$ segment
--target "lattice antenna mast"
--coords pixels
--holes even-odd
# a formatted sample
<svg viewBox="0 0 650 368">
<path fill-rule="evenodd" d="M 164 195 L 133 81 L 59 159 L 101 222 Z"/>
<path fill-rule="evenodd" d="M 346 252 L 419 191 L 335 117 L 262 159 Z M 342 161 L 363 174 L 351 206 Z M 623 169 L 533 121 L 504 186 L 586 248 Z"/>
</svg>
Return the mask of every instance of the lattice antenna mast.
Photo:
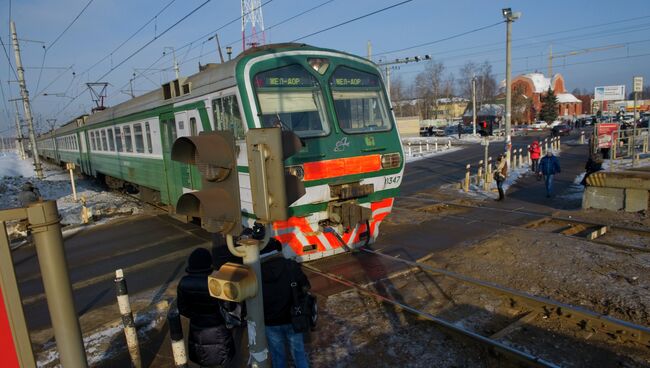
<svg viewBox="0 0 650 368">
<path fill-rule="evenodd" d="M 92 112 L 100 111 L 106 108 L 104 104 L 106 98 L 107 92 L 107 87 L 109 83 L 105 82 L 97 82 L 93 83 L 86 83 L 91 95 L 93 102 L 95 102 L 96 107 L 92 108 Z"/>
<path fill-rule="evenodd" d="M 265 44 L 265 34 L 263 18 L 261 4 L 261 0 L 242 0 L 241 5 L 242 17 L 242 50 L 246 50 L 247 47 L 256 47 Z M 250 28 L 247 35 L 247 27 L 250 23 Z"/>
</svg>

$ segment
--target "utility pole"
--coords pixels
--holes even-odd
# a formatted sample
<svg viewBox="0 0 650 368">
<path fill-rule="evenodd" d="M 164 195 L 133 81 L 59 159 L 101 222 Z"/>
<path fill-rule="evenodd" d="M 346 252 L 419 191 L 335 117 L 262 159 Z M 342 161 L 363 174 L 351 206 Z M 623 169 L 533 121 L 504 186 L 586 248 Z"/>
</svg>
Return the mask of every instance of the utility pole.
<svg viewBox="0 0 650 368">
<path fill-rule="evenodd" d="M 643 91 L 643 77 L 639 76 L 635 76 L 633 79 L 634 106 L 633 137 L 631 143 L 632 147 L 633 159 L 633 165 L 636 165 L 638 162 L 636 151 L 636 147 L 635 145 L 637 133 L 637 123 L 638 119 L 637 114 L 637 103 L 638 93 Z"/>
<path fill-rule="evenodd" d="M 511 163 L 511 99 L 512 95 L 511 86 L 511 37 L 512 23 L 521 16 L 520 12 L 513 13 L 510 7 L 502 9 L 502 14 L 506 21 L 507 26 L 506 45 L 506 90 L 505 113 L 506 156 L 507 163 Z"/>
<path fill-rule="evenodd" d="M 549 79 L 552 79 L 552 63 L 553 57 L 552 48 L 552 44 L 550 44 L 549 47 L 549 51 L 548 70 L 548 75 Z"/>
<path fill-rule="evenodd" d="M 20 124 L 20 118 L 18 109 L 18 105 L 17 101 L 14 101 L 15 107 L 15 113 L 16 117 L 15 118 L 17 137 L 16 142 L 17 140 L 17 147 L 19 155 L 22 161 L 26 159 L 26 155 L 24 147 L 23 142 L 22 130 Z"/>
<path fill-rule="evenodd" d="M 367 45 L 367 58 L 368 60 L 372 60 L 372 45 L 370 40 L 368 40 Z"/>
<path fill-rule="evenodd" d="M 223 64 L 224 63 L 224 59 L 222 51 L 220 44 L 220 41 L 218 35 L 219 34 L 215 34 L 215 35 L 217 46 L 218 51 L 221 63 Z"/>
<path fill-rule="evenodd" d="M 473 135 L 476 135 L 477 118 L 477 114 L 476 93 L 476 77 L 474 76 L 471 81 L 472 91 L 472 97 L 473 111 L 472 115 L 473 127 Z"/>
<path fill-rule="evenodd" d="M 39 179 L 43 179 L 43 174 L 40 159 L 37 148 L 33 125 L 33 118 L 29 98 L 29 94 L 27 90 L 24 75 L 24 70 L 22 64 L 19 46 L 15 24 L 12 20 L 10 24 L 15 55 L 18 78 L 25 114 L 25 120 L 27 120 L 29 136 L 33 158 L 36 177 Z"/>
<path fill-rule="evenodd" d="M 173 62 L 174 69 L 175 71 L 176 79 L 180 79 L 180 69 L 178 64 L 177 61 L 175 53 L 175 48 L 173 47 L 165 47 L 164 50 L 170 49 L 172 50 Z"/>
</svg>

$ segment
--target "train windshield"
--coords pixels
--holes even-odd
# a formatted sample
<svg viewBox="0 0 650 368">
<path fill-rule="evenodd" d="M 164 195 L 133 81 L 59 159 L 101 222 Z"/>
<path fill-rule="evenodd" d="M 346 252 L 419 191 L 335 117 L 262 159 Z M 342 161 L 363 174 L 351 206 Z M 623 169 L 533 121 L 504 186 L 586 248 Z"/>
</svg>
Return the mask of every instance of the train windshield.
<svg viewBox="0 0 650 368">
<path fill-rule="evenodd" d="M 301 137 L 309 137 L 327 135 L 330 129 L 327 121 L 323 96 L 320 85 L 316 79 L 300 65 L 292 65 L 255 74 L 254 80 L 260 109 L 260 116 L 262 127 L 279 127 L 292 131 Z"/>
<path fill-rule="evenodd" d="M 335 109 L 341 129 L 347 133 L 361 133 L 391 130 L 391 125 L 381 83 L 378 76 L 345 67 L 340 67 L 335 70 L 330 80 Z"/>
</svg>

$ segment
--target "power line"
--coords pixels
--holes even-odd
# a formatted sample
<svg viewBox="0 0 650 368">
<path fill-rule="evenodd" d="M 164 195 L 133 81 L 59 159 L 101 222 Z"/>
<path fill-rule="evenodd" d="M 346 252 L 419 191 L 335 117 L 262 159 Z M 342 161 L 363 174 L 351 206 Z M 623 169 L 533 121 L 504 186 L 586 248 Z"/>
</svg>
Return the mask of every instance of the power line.
<svg viewBox="0 0 650 368">
<path fill-rule="evenodd" d="M 48 50 L 53 47 L 56 43 L 68 30 L 80 17 L 84 12 L 90 5 L 94 0 L 89 0 L 88 2 L 72 21 L 56 38 L 47 48 L 47 50 Z"/>
<path fill-rule="evenodd" d="M 365 18 L 382 12 L 402 5 L 414 1 L 412 0 L 407 0 L 388 6 L 366 14 L 340 23 L 326 28 L 295 39 L 291 42 L 296 42 L 303 39 L 325 32 L 330 30 Z"/>
<path fill-rule="evenodd" d="M 375 55 L 382 55 L 405 51 L 434 44 L 446 41 L 467 35 L 473 33 L 494 27 L 501 24 L 506 21 L 499 21 L 499 22 L 489 25 L 477 28 L 457 34 L 440 39 L 408 47 L 389 51 L 383 52 Z"/>
<path fill-rule="evenodd" d="M 8 53 L 4 43 L 2 40 L 1 36 L 0 38 L 0 44 L 1 44 L 4 51 L 5 56 L 12 71 L 16 79 L 17 81 L 18 79 L 18 77 L 15 69 L 14 68 Z"/>
<path fill-rule="evenodd" d="M 91 70 L 96 66 L 107 59 L 122 47 L 129 41 L 139 33 L 147 26 L 152 22 L 157 19 L 157 17 L 177 0 L 172 0 L 167 3 L 164 7 L 143 25 L 138 29 L 119 45 L 109 53 L 101 59 L 85 70 L 79 74 L 82 75 Z"/>
<path fill-rule="evenodd" d="M 138 49 L 132 53 L 97 79 L 97 81 L 101 80 L 107 76 L 145 48 L 161 37 L 169 31 L 174 28 L 183 21 L 192 15 L 197 11 L 210 2 L 212 0 L 207 0 L 195 8 L 190 12 L 181 18 L 158 35 L 157 35 Z M 89 88 L 86 88 L 68 102 L 62 109 L 57 112 L 56 117 L 62 112 Z"/>
</svg>

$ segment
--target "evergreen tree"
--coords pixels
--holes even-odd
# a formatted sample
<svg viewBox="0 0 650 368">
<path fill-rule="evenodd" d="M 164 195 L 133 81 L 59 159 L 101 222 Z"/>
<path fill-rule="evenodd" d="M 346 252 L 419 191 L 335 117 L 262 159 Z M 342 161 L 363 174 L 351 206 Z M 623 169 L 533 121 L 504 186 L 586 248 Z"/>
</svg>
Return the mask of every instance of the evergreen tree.
<svg viewBox="0 0 650 368">
<path fill-rule="evenodd" d="M 541 100 L 542 105 L 539 114 L 539 118 L 545 122 L 550 123 L 557 119 L 558 113 L 558 103 L 557 98 L 552 90 L 549 88 L 545 96 L 542 97 Z"/>
</svg>

